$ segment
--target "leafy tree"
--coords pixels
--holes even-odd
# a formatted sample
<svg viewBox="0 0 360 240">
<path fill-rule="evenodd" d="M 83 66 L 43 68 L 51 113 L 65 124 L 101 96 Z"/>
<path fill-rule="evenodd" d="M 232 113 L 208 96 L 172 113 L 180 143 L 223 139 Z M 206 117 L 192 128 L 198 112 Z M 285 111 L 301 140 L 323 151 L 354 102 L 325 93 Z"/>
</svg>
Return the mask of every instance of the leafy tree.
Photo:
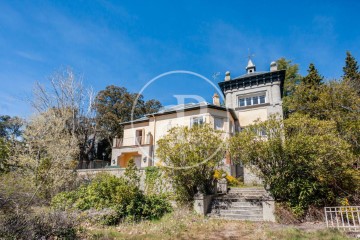
<svg viewBox="0 0 360 240">
<path fill-rule="evenodd" d="M 213 186 L 213 178 L 215 170 L 225 155 L 225 151 L 224 142 L 221 136 L 221 132 L 216 131 L 207 125 L 197 125 L 190 128 L 186 126 L 176 127 L 169 130 L 168 134 L 158 141 L 158 145 L 156 153 L 161 161 L 163 170 L 171 182 L 176 194 L 178 202 L 190 202 L 198 191 L 206 193 L 211 193 Z"/>
<path fill-rule="evenodd" d="M 246 165 L 252 168 L 270 189 L 271 193 L 277 201 L 288 203 L 293 210 L 298 216 L 302 216 L 310 205 L 321 206 L 334 204 L 339 197 L 354 197 L 359 189 L 359 172 L 353 168 L 354 156 L 348 143 L 338 136 L 336 122 L 313 119 L 303 115 L 296 114 L 283 121 L 273 118 L 264 122 L 254 124 L 231 139 L 229 143 L 230 152 L 236 159 L 240 159 Z M 258 128 L 267 132 L 266 140 L 260 138 L 257 134 Z"/>
<path fill-rule="evenodd" d="M 8 159 L 9 157 L 9 149 L 8 145 L 3 138 L 0 138 L 0 176 L 3 173 L 8 171 L 9 167 Z"/>
<path fill-rule="evenodd" d="M 280 58 L 277 62 L 278 68 L 280 70 L 286 70 L 285 81 L 284 79 L 283 101 L 283 109 L 284 115 L 286 118 L 289 114 L 289 102 L 291 98 L 295 91 L 296 87 L 300 82 L 301 78 L 300 74 L 298 73 L 299 69 L 299 68 L 298 64 L 292 64 L 292 61 L 284 58 Z"/>
<path fill-rule="evenodd" d="M 359 95 L 360 93 L 360 75 L 359 68 L 358 64 L 356 60 L 351 54 L 348 50 L 346 53 L 345 65 L 343 68 L 344 76 L 343 74 L 343 79 L 347 81 L 355 88 Z"/>
<path fill-rule="evenodd" d="M 112 85 L 106 87 L 106 89 L 99 92 L 96 97 L 95 106 L 97 114 L 97 122 L 100 130 L 102 134 L 102 137 L 107 138 L 110 143 L 113 137 L 117 136 L 121 137 L 123 133 L 123 127 L 118 123 L 129 121 L 133 118 L 134 119 L 140 118 L 145 114 L 156 112 L 162 107 L 161 103 L 159 101 L 152 99 L 144 102 L 143 96 L 135 93 L 131 93 L 125 88 Z M 132 105 L 136 102 L 136 106 Z"/>
<path fill-rule="evenodd" d="M 21 136 L 22 132 L 21 128 L 23 124 L 23 122 L 20 118 L 16 117 L 11 117 L 6 115 L 2 115 L 1 117 L 0 115 L 0 136 L 9 140 L 13 140 Z"/>
<path fill-rule="evenodd" d="M 348 84 L 350 82 L 346 81 L 331 81 L 324 85 L 322 88 L 317 105 L 318 109 L 318 113 L 315 117 L 333 121 L 336 123 L 338 134 L 352 146 L 353 153 L 357 156 L 357 162 L 360 163 L 360 96 L 352 86 Z"/>
</svg>

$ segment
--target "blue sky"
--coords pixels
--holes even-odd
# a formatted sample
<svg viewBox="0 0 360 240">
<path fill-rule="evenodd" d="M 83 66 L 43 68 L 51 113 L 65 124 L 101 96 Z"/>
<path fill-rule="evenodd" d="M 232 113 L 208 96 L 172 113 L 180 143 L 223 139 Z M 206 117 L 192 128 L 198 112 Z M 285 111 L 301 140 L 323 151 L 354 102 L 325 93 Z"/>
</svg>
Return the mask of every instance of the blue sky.
<svg viewBox="0 0 360 240">
<path fill-rule="evenodd" d="M 150 80 L 158 75 L 168 71 L 183 70 L 193 71 L 206 77 L 215 82 L 223 80 L 225 71 L 230 70 L 233 77 L 244 73 L 249 49 L 254 55 L 253 60 L 259 70 L 267 71 L 271 61 L 285 57 L 300 65 L 301 73 L 305 74 L 309 63 L 313 62 L 326 79 L 340 78 L 347 49 L 360 61 L 360 34 L 358 10 L 360 9 L 360 1 L 261 1 L 82 1 L 28 1 L 2 0 L 0 4 L 0 114 L 16 115 L 27 117 L 33 112 L 28 102 L 35 80 L 46 84 L 48 76 L 61 67 L 68 66 L 84 76 L 84 83 L 98 91 L 111 84 L 125 87 L 134 92 L 138 91 Z M 209 102 L 214 91 L 213 87 L 200 79 L 187 75 L 172 75 L 160 79 L 144 91 L 145 98 L 156 98 L 165 105 L 176 104 L 175 94 L 199 94 Z M 220 71 L 218 79 L 214 80 L 211 75 Z"/>
</svg>

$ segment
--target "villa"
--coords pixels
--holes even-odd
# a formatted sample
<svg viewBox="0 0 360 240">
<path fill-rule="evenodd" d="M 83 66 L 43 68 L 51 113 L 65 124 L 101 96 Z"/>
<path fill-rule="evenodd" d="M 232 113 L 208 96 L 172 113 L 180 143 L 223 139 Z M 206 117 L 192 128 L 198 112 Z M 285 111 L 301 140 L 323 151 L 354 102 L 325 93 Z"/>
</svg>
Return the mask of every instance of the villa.
<svg viewBox="0 0 360 240">
<path fill-rule="evenodd" d="M 155 165 L 159 161 L 156 156 L 157 141 L 167 134 L 168 130 L 176 126 L 189 126 L 206 123 L 218 130 L 223 131 L 224 137 L 229 137 L 247 126 L 257 120 L 263 121 L 268 119 L 271 114 L 278 114 L 281 118 L 283 114 L 282 107 L 282 99 L 283 85 L 285 77 L 285 70 L 277 70 L 277 66 L 275 62 L 270 63 L 270 71 L 266 72 L 257 72 L 256 67 L 250 59 L 249 59 L 245 74 L 231 79 L 230 72 L 226 72 L 224 81 L 218 84 L 225 98 L 225 106 L 221 106 L 220 102 L 220 98 L 218 94 L 214 94 L 212 103 L 203 102 L 197 103 L 184 104 L 160 110 L 159 112 L 147 115 L 142 118 L 127 122 L 121 123 L 124 128 L 123 138 L 115 138 L 113 141 L 111 166 L 114 167 L 126 168 L 128 161 L 133 158 L 137 167 L 142 168 Z M 235 165 L 233 161 L 228 157 L 224 156 L 224 166 L 231 175 L 238 177 L 243 177 L 245 183 L 250 183 L 258 180 L 248 169 L 240 164 Z"/>
</svg>

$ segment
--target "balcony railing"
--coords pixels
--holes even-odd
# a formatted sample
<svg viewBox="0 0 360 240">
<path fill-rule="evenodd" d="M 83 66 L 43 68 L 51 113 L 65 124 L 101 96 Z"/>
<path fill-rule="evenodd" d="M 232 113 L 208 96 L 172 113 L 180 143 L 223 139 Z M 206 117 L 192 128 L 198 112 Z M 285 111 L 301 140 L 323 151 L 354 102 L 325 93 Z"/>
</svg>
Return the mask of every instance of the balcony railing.
<svg viewBox="0 0 360 240">
<path fill-rule="evenodd" d="M 143 136 L 136 136 L 138 137 L 122 138 L 114 138 L 113 143 L 113 147 L 117 148 L 125 146 L 129 146 L 140 145 L 149 144 Z"/>
</svg>

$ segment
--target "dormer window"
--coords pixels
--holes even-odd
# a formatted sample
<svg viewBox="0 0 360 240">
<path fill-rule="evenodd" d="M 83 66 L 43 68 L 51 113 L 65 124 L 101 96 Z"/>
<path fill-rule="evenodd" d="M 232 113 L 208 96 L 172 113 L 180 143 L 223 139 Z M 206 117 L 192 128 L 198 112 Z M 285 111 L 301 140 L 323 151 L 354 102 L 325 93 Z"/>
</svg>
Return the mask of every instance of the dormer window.
<svg viewBox="0 0 360 240">
<path fill-rule="evenodd" d="M 266 95 L 265 93 L 261 93 L 261 94 L 245 96 L 240 96 L 238 99 L 238 106 L 241 107 L 256 105 L 262 104 L 266 103 Z"/>
</svg>

